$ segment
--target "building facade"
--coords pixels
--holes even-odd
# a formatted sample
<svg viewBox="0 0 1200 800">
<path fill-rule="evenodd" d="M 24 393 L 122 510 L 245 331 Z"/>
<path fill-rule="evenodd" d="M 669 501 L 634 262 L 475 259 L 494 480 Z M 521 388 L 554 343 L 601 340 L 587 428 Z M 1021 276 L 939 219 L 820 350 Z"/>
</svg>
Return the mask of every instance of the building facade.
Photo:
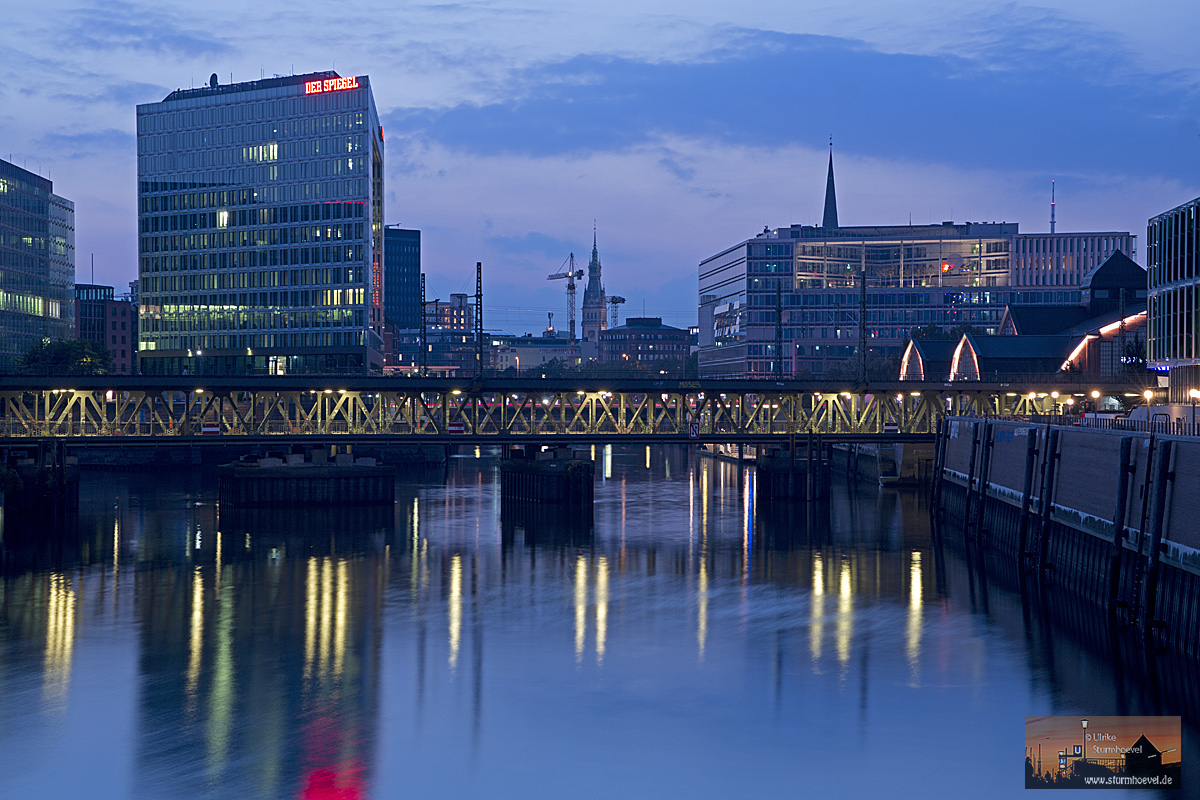
<svg viewBox="0 0 1200 800">
<path fill-rule="evenodd" d="M 220 86 L 214 74 L 205 88 L 174 91 L 161 102 L 137 106 L 139 214 L 139 306 L 141 366 L 144 374 L 302 374 L 380 372 L 384 315 L 383 138 L 368 79 L 323 72 Z"/>
<path fill-rule="evenodd" d="M 606 330 L 600 334 L 600 361 L 609 363 L 622 361 L 641 362 L 684 361 L 690 354 L 690 331 L 665 325 L 660 317 L 631 317 L 622 325 Z"/>
<path fill-rule="evenodd" d="M 1199 197 L 1153 218 L 1148 221 L 1146 250 L 1148 291 L 1147 362 L 1152 369 L 1169 373 L 1169 392 L 1171 403 L 1190 403 L 1189 390 L 1200 388 L 1200 317 L 1197 310 L 1200 299 L 1200 270 L 1197 265 L 1197 253 L 1200 248 Z"/>
<path fill-rule="evenodd" d="M 114 373 L 127 375 L 136 373 L 137 324 L 135 305 L 131 300 L 114 298 L 114 287 L 78 283 L 75 288 L 76 304 L 76 337 L 98 343 L 111 352 Z"/>
<path fill-rule="evenodd" d="M 1134 238 L 1127 233 L 1020 235 L 1017 223 L 945 223 L 929 225 L 879 226 L 796 225 L 765 231 L 702 261 L 699 266 L 699 373 L 702 377 L 767 378 L 776 373 L 777 360 L 785 377 L 821 377 L 832 367 L 857 361 L 861 342 L 869 359 L 901 356 L 913 329 L 932 326 L 945 333 L 968 327 L 981 333 L 995 334 L 1007 305 L 1079 305 L 1085 264 L 1098 264 L 1122 246 L 1133 250 Z M 825 221 L 834 223 L 832 162 L 827 180 Z M 776 353 L 777 325 L 784 348 Z"/>
<path fill-rule="evenodd" d="M 0 159 L 0 372 L 16 372 L 24 353 L 44 341 L 71 337 L 74 332 L 74 204 L 53 193 L 53 182 Z"/>
<path fill-rule="evenodd" d="M 384 232 L 384 314 L 388 325 L 400 330 L 418 328 L 420 324 L 421 305 L 420 288 L 421 260 L 421 235 L 419 230 L 402 229 L 395 226 L 387 226 Z"/>
</svg>

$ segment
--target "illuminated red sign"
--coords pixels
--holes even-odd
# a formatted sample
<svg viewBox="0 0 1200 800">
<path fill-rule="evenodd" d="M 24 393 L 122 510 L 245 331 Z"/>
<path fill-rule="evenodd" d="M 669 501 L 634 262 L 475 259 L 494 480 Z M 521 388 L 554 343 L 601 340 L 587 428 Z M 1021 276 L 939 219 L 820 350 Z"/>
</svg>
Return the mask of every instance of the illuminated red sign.
<svg viewBox="0 0 1200 800">
<path fill-rule="evenodd" d="M 305 82 L 305 94 L 314 94 L 335 91 L 339 91 L 359 88 L 357 77 L 348 77 L 344 78 L 335 78 Z"/>
</svg>

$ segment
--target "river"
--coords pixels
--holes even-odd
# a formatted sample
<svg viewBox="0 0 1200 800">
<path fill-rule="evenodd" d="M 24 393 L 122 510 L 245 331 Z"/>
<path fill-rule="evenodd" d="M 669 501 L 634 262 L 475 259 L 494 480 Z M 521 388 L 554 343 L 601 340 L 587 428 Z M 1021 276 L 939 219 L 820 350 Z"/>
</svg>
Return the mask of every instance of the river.
<svg viewBox="0 0 1200 800">
<path fill-rule="evenodd" d="M 401 475 L 397 504 L 384 510 L 241 512 L 217 508 L 214 477 L 202 471 L 84 473 L 78 519 L 57 523 L 4 520 L 0 619 L 0 797 L 179 798 L 419 798 L 1014 797 L 1023 792 L 1024 716 L 1028 714 L 1168 714 L 1184 716 L 1183 762 L 1197 762 L 1196 666 L 1166 654 L 1148 656 L 1108 633 L 1094 612 L 1055 592 L 1023 591 L 1012 569 L 964 549 L 951 531 L 932 532 L 923 492 L 835 483 L 829 503 L 788 513 L 754 506 L 753 471 L 703 459 L 686 448 L 599 448 L 594 527 L 566 524 L 547 512 L 502 519 L 494 459 L 469 452 L 435 471 Z"/>
</svg>

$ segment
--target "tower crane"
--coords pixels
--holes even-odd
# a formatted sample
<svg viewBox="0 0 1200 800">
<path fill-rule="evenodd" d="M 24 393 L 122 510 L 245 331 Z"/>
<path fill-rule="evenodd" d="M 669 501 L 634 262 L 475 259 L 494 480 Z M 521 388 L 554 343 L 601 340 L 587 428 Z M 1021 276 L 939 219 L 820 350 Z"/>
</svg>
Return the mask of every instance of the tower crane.
<svg viewBox="0 0 1200 800">
<path fill-rule="evenodd" d="M 558 272 L 548 276 L 548 280 L 566 279 L 569 311 L 569 334 L 571 342 L 576 340 L 575 321 L 575 314 L 576 280 L 584 277 L 584 271 L 576 268 L 573 252 L 571 253 Z"/>
<path fill-rule="evenodd" d="M 626 302 L 625 297 L 613 295 L 608 298 L 608 302 L 610 306 L 610 311 L 608 327 L 610 329 L 618 327 L 619 316 L 618 311 L 618 305 Z"/>
</svg>

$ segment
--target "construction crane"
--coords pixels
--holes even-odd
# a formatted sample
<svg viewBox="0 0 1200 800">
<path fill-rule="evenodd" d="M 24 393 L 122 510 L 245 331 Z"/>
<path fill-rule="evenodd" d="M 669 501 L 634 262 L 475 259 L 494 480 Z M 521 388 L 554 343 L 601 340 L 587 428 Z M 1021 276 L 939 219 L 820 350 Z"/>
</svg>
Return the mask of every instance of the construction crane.
<svg viewBox="0 0 1200 800">
<path fill-rule="evenodd" d="M 570 340 L 574 341 L 576 337 L 575 324 L 575 314 L 576 280 L 584 277 L 584 271 L 576 268 L 573 252 L 571 253 L 558 272 L 548 276 L 548 280 L 566 279 L 569 311 L 569 332 Z"/>
<path fill-rule="evenodd" d="M 610 309 L 608 328 L 611 329 L 618 327 L 619 318 L 618 309 L 618 305 L 627 302 L 623 296 L 609 296 L 608 301 Z"/>
</svg>

